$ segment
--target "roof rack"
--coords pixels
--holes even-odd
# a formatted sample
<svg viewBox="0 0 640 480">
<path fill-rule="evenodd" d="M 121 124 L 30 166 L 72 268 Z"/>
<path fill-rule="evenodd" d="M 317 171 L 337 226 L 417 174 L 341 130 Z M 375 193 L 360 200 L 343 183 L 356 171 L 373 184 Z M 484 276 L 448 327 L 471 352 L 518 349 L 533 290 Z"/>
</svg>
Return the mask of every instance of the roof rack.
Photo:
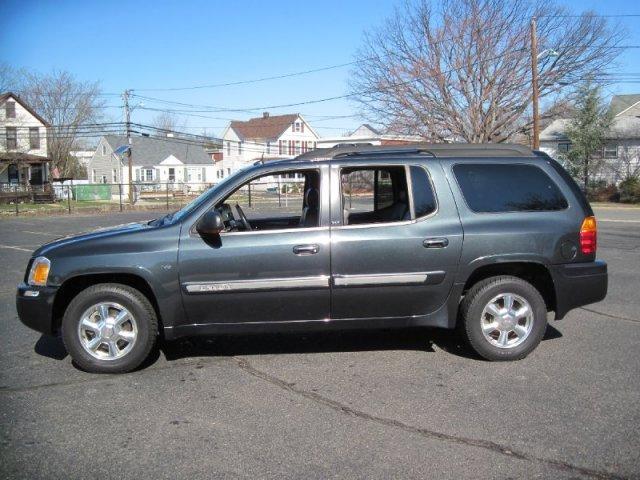
<svg viewBox="0 0 640 480">
<path fill-rule="evenodd" d="M 338 158 L 361 156 L 388 155 L 427 155 L 438 158 L 455 157 L 536 157 L 532 150 L 523 145 L 513 144 L 439 144 L 417 143 L 415 144 L 378 146 L 364 145 L 360 146 L 338 147 L 323 149 L 317 149 L 298 156 L 295 160 L 328 160 Z"/>
</svg>

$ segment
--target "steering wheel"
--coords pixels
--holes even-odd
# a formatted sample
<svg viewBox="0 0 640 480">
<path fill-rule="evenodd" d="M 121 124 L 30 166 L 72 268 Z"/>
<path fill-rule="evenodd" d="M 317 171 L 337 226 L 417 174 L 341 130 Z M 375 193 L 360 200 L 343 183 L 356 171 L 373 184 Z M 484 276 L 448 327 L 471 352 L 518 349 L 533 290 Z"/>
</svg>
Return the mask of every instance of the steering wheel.
<svg viewBox="0 0 640 480">
<path fill-rule="evenodd" d="M 236 204 L 235 207 L 245 230 L 247 231 L 251 231 L 251 226 L 247 218 L 239 204 Z"/>
</svg>

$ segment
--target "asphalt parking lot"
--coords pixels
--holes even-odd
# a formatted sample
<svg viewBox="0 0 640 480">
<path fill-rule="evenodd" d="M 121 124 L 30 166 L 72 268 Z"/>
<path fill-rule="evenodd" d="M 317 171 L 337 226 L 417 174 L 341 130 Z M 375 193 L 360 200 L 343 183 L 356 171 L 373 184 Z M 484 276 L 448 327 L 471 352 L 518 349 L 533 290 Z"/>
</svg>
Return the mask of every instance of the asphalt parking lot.
<svg viewBox="0 0 640 480">
<path fill-rule="evenodd" d="M 4 341 L 0 354 L 0 477 L 7 478 L 504 478 L 640 478 L 640 209 L 602 208 L 596 211 L 599 221 L 599 257 L 609 262 L 610 290 L 604 302 L 571 312 L 563 321 L 551 322 L 544 341 L 528 359 L 513 363 L 490 363 L 472 357 L 449 332 L 363 332 L 339 334 L 244 336 L 182 341 L 164 345 L 152 363 L 142 370 L 123 376 L 86 374 L 73 366 L 60 341 L 29 330 L 18 321 L 14 304 L 15 286 L 21 279 L 32 249 L 61 235 L 158 216 L 151 211 L 100 216 L 21 217 L 0 219 L 0 337 Z"/>
</svg>

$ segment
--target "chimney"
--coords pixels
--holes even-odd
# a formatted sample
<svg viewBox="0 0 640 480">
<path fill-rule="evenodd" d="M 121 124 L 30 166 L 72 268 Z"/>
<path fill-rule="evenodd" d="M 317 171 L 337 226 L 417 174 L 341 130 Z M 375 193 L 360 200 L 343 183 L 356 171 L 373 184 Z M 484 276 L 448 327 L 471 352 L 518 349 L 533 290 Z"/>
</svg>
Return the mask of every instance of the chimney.
<svg viewBox="0 0 640 480">
<path fill-rule="evenodd" d="M 269 112 L 263 112 L 263 117 L 264 119 L 269 118 Z"/>
</svg>

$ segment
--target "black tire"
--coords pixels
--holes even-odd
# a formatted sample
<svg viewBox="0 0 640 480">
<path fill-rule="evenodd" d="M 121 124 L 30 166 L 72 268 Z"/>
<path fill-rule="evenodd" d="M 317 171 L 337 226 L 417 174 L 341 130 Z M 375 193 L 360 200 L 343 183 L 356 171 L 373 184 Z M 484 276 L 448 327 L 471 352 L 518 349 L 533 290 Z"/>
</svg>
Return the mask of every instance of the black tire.
<svg viewBox="0 0 640 480">
<path fill-rule="evenodd" d="M 158 334 L 158 323 L 155 310 L 145 295 L 133 288 L 125 285 L 114 283 L 103 283 L 94 285 L 83 290 L 71 301 L 66 310 L 62 322 L 62 338 L 67 351 L 79 367 L 85 371 L 97 373 L 123 373 L 133 370 L 146 360 L 156 343 Z M 102 302 L 113 302 L 119 304 L 128 310 L 135 319 L 137 330 L 136 338 L 130 350 L 120 358 L 106 360 L 95 358 L 86 351 L 82 345 L 78 331 L 79 323 L 84 312 L 92 306 Z"/>
<path fill-rule="evenodd" d="M 547 323 L 547 310 L 545 302 L 539 291 L 531 284 L 520 278 L 511 276 L 497 276 L 488 278 L 477 283 L 469 290 L 462 301 L 460 311 L 459 330 L 471 348 L 483 358 L 492 361 L 503 361 L 518 360 L 524 358 L 538 346 L 545 332 Z M 529 303 L 533 316 L 532 329 L 521 344 L 508 348 L 501 348 L 492 344 L 483 334 L 481 326 L 481 320 L 485 306 L 495 297 L 504 293 L 512 293 L 521 297 Z"/>
</svg>

